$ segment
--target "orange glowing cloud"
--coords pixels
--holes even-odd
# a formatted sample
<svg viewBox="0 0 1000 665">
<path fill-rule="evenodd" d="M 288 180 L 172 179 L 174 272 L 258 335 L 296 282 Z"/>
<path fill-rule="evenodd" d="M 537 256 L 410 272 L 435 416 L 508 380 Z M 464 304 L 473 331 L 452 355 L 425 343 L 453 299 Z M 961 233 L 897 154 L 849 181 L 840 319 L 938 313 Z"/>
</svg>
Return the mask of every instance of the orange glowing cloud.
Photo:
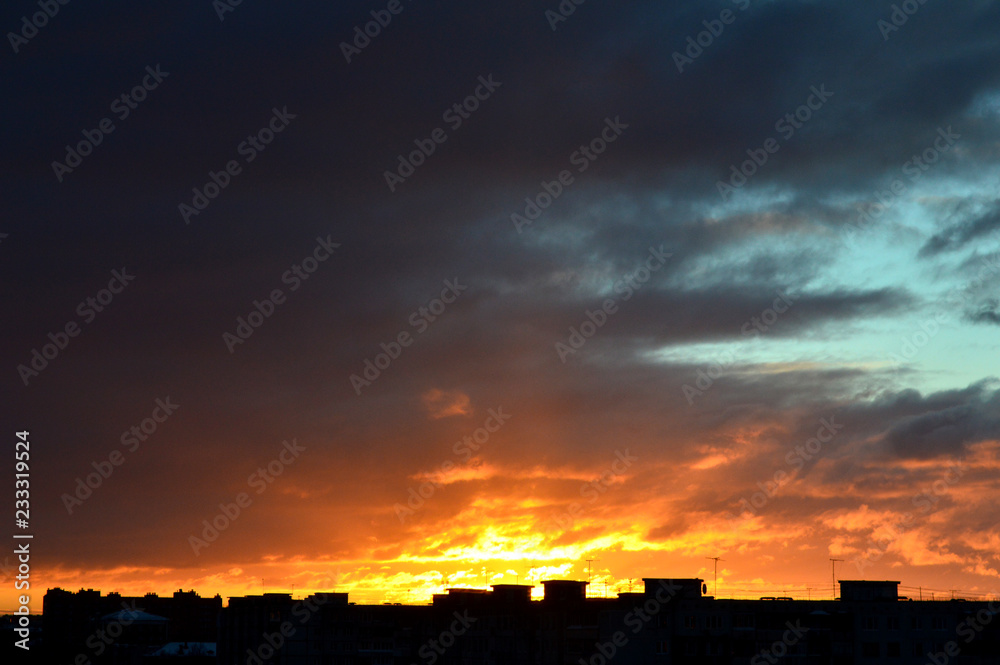
<svg viewBox="0 0 1000 665">
<path fill-rule="evenodd" d="M 456 416 L 468 416 L 472 414 L 472 409 L 469 396 L 461 391 L 449 391 L 433 388 L 422 394 L 422 400 L 430 418 L 434 420 Z"/>
</svg>

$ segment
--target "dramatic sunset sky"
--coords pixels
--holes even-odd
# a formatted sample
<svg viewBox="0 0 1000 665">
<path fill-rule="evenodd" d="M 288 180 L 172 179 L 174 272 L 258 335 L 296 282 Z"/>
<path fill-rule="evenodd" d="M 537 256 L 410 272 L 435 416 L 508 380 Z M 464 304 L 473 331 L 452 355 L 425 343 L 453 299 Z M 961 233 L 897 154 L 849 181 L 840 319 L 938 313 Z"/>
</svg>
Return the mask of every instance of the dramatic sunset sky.
<svg viewBox="0 0 1000 665">
<path fill-rule="evenodd" d="M 7 37 L 0 63 L 3 85 L 2 340 L 5 510 L 13 533 L 14 431 L 31 432 L 32 607 L 39 611 L 47 587 L 168 594 L 180 588 L 227 596 L 276 591 L 348 590 L 357 602 L 424 602 L 446 587 L 585 578 L 592 558 L 594 593 L 627 589 L 631 577 L 702 577 L 711 591 L 716 556 L 719 596 L 831 596 L 831 557 L 839 579 L 900 579 L 904 593 L 1000 593 L 1000 3 L 990 0 L 912 2 L 895 14 L 891 3 L 780 0 L 584 3 L 563 18 L 557 1 L 275 3 L 196 1 L 141 8 L 126 2 L 66 4 L 28 39 Z M 0 28 L 19 36 L 39 5 L 19 0 L 0 10 Z M 0 610 L 14 607 L 13 555 L 7 547 Z M 218 516 L 244 492 L 238 518 Z M 204 522 L 225 526 L 209 543 Z"/>
</svg>

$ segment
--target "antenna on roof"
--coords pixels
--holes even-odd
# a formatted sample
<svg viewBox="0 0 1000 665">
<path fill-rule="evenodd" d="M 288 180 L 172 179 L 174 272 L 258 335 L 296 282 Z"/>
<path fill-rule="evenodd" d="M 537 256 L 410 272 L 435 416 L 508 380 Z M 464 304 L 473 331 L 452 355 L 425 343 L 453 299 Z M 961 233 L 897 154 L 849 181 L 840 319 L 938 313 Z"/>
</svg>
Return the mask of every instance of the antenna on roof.
<svg viewBox="0 0 1000 665">
<path fill-rule="evenodd" d="M 592 577 L 591 566 L 592 562 L 596 561 L 600 561 L 600 559 L 585 559 L 588 563 L 588 593 L 591 582 Z"/>
<path fill-rule="evenodd" d="M 706 557 L 706 559 L 714 560 L 715 564 L 714 565 L 714 595 L 717 599 L 718 596 L 717 591 L 717 565 L 720 560 L 723 560 L 719 557 Z"/>
<path fill-rule="evenodd" d="M 830 558 L 832 566 L 832 587 L 833 599 L 836 600 L 836 585 L 835 566 L 836 562 L 842 562 L 842 559 Z"/>
</svg>

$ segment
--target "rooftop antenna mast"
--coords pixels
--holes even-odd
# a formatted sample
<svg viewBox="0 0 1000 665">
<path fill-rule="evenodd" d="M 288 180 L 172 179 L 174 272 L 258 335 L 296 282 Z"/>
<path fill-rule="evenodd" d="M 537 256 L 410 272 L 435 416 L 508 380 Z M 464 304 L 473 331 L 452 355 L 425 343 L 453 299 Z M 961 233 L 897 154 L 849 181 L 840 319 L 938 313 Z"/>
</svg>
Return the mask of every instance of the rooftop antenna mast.
<svg viewBox="0 0 1000 665">
<path fill-rule="evenodd" d="M 832 566 L 832 583 L 833 597 L 836 601 L 836 585 L 835 566 L 836 562 L 841 562 L 844 560 L 835 558 L 830 558 Z"/>
<path fill-rule="evenodd" d="M 587 559 L 588 565 L 588 593 L 592 577 L 592 562 L 596 561 L 600 561 L 600 559 Z"/>
<path fill-rule="evenodd" d="M 717 565 L 720 560 L 725 561 L 718 557 L 706 557 L 706 559 L 714 560 L 714 594 L 716 598 L 718 597 L 717 590 Z"/>
</svg>

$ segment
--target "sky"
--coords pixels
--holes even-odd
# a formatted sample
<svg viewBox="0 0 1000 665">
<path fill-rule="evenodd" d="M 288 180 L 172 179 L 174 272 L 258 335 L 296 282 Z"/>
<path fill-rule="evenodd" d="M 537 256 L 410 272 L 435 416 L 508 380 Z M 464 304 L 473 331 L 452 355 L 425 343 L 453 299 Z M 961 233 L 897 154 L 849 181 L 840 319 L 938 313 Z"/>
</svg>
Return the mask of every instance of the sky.
<svg viewBox="0 0 1000 665">
<path fill-rule="evenodd" d="M 642 577 L 701 577 L 721 597 L 830 597 L 833 579 L 900 580 L 904 595 L 999 593 L 1000 334 L 1000 2 L 861 3 L 794 0 L 450 3 L 416 0 L 330 3 L 180 2 L 150 8 L 122 2 L 42 4 L 20 0 L 4 4 L 2 172 L 3 425 L 9 445 L 0 467 L 11 484 L 17 431 L 29 431 L 30 523 L 12 533 L 31 534 L 30 607 L 39 612 L 46 588 L 168 594 L 181 588 L 224 597 L 269 592 L 348 591 L 357 602 L 425 602 L 445 588 L 589 578 L 594 596 L 640 586 Z M 4 555 L 0 610 L 15 607 L 15 556 Z"/>
</svg>

